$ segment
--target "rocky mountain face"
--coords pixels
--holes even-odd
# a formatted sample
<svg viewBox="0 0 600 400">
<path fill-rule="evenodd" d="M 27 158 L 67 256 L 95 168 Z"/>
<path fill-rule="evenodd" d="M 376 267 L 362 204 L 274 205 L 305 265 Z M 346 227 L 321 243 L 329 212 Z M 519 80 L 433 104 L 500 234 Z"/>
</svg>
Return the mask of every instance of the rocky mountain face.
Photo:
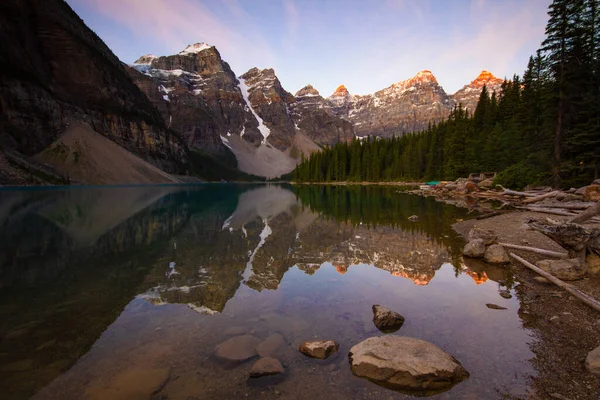
<svg viewBox="0 0 600 400">
<path fill-rule="evenodd" d="M 355 134 L 360 137 L 371 136 L 387 137 L 425 129 L 430 122 L 439 122 L 446 119 L 453 107 L 459 104 L 473 112 L 477 104 L 482 89 L 485 84 L 489 92 L 499 93 L 503 80 L 495 77 L 491 73 L 484 71 L 474 80 L 453 95 L 447 94 L 430 71 L 425 70 L 410 79 L 393 84 L 387 88 L 372 94 L 363 96 L 351 95 L 344 85 L 339 86 L 333 94 L 326 99 L 331 110 L 334 114 L 352 122 Z"/>
<path fill-rule="evenodd" d="M 487 90 L 490 95 L 494 92 L 499 96 L 503 80 L 504 79 L 496 78 L 491 72 L 483 70 L 477 78 L 454 94 L 453 97 L 456 104 L 462 104 L 463 108 L 468 109 L 470 113 L 474 112 L 482 90 L 485 84 Z"/>
<path fill-rule="evenodd" d="M 438 122 L 446 118 L 454 105 L 452 97 L 447 94 L 430 71 L 425 70 L 410 79 L 396 83 L 371 95 L 359 96 L 351 96 L 343 85 L 338 88 L 334 94 L 327 99 L 333 111 L 338 115 L 352 123 L 356 136 L 372 136 L 387 137 L 425 129 L 430 122 Z"/>
<path fill-rule="evenodd" d="M 160 114 L 129 77 L 126 68 L 110 50 L 83 22 L 63 0 L 7 0 L 0 3 L 0 42 L 0 67 L 3 72 L 0 76 L 0 154 L 0 159 L 6 159 L 14 170 L 34 165 L 28 159 L 52 144 L 73 121 L 81 122 L 136 155 L 167 172 L 183 173 L 187 156 L 185 146 L 178 137 L 168 130 Z M 40 182 L 33 177 L 46 172 L 28 170 L 29 178 L 22 178 L 18 174 L 5 176 L 12 183 Z M 23 160 L 15 164 L 15 160 Z"/>
<path fill-rule="evenodd" d="M 349 141 L 354 137 L 352 124 L 331 112 L 328 102 L 319 95 L 301 91 L 295 97 L 283 88 L 273 69 L 263 69 L 253 68 L 237 78 L 227 63 L 223 60 L 215 47 L 201 42 L 190 46 L 178 54 L 160 57 L 149 55 L 141 56 L 131 67 L 130 75 L 136 83 L 147 95 L 160 112 L 171 128 L 181 133 L 190 147 L 208 152 L 221 157 L 229 147 L 236 156 L 239 166 L 243 171 L 265 176 L 277 176 L 292 170 L 302 154 L 309 154 L 324 145 L 332 145 L 340 141 Z"/>
</svg>

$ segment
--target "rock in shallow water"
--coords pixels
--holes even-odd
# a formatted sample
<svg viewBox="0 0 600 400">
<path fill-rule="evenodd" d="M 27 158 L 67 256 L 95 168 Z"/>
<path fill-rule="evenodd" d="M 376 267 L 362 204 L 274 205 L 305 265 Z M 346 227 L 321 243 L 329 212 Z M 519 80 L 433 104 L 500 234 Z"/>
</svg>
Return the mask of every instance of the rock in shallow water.
<svg viewBox="0 0 600 400">
<path fill-rule="evenodd" d="M 276 375 L 283 373 L 285 371 L 283 366 L 277 359 L 270 357 L 264 357 L 257 361 L 253 366 L 250 371 L 250 378 L 258 378 L 263 376 Z"/>
<path fill-rule="evenodd" d="M 285 340 L 281 334 L 275 333 L 266 338 L 264 341 L 257 346 L 257 350 L 258 354 L 262 357 L 268 357 L 273 355 L 281 346 L 285 344 Z"/>
<path fill-rule="evenodd" d="M 322 340 L 318 341 L 307 341 L 299 345 L 299 351 L 305 355 L 313 358 L 324 359 L 328 358 L 332 354 L 336 352 L 339 348 L 339 344 L 337 342 L 330 340 Z"/>
<path fill-rule="evenodd" d="M 254 357 L 257 353 L 256 348 L 261 341 L 253 335 L 243 335 L 234 337 L 223 342 L 216 346 L 215 354 L 218 358 L 230 361 L 242 361 Z"/>
<path fill-rule="evenodd" d="M 468 242 L 465 246 L 463 250 L 463 255 L 468 257 L 475 258 L 483 258 L 485 254 L 486 248 L 484 241 L 481 239 L 475 239 Z"/>
<path fill-rule="evenodd" d="M 372 306 L 373 315 L 374 313 L 373 321 L 376 327 L 383 332 L 389 333 L 394 332 L 401 328 L 405 320 L 403 316 L 398 313 L 391 310 L 385 307 L 376 304 Z"/>
<path fill-rule="evenodd" d="M 378 384 L 392 389 L 410 391 L 417 391 L 423 394 L 432 394 L 446 390 L 455 384 L 467 378 L 469 374 L 455 358 L 435 345 L 422 340 L 407 337 L 393 336 L 372 337 L 352 347 L 349 354 L 352 372 L 357 376 L 366 378 Z"/>
<path fill-rule="evenodd" d="M 500 310 L 505 310 L 508 308 L 502 307 L 501 306 L 491 303 L 487 303 L 486 306 L 491 309 Z"/>
<path fill-rule="evenodd" d="M 490 263 L 501 264 L 509 263 L 510 259 L 508 254 L 503 246 L 497 244 L 493 244 L 486 249 L 484 257 L 486 262 Z"/>
</svg>

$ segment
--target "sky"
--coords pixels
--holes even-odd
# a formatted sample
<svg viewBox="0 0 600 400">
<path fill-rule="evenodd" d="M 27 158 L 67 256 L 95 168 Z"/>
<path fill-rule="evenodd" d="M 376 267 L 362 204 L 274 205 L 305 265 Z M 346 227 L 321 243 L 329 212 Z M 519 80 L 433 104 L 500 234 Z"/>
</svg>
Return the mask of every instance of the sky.
<svg viewBox="0 0 600 400">
<path fill-rule="evenodd" d="M 387 87 L 396 82 L 410 78 L 421 70 L 430 69 L 447 93 L 453 93 L 474 79 L 484 69 L 501 78 L 523 73 L 530 55 L 535 53 L 544 37 L 548 6 L 552 0 L 232 0 L 66 0 L 69 4 L 123 62 L 130 64 L 143 54 L 166 55 L 178 53 L 189 44 L 204 42 L 216 46 L 224 60 L 228 62 L 238 77 L 253 67 L 274 69 L 284 88 L 293 93 L 311 83 L 326 98 L 340 85 L 344 84 L 352 94 L 368 94 Z"/>
</svg>

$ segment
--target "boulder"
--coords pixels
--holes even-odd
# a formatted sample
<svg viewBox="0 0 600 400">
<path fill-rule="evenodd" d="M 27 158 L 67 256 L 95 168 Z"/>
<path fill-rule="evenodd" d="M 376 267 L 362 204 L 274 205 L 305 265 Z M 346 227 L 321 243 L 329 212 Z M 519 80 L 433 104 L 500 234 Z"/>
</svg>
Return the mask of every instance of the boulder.
<svg viewBox="0 0 600 400">
<path fill-rule="evenodd" d="M 483 258 L 485 254 L 486 248 L 484 241 L 481 239 L 475 239 L 468 242 L 463 249 L 463 255 L 468 257 L 475 258 Z"/>
<path fill-rule="evenodd" d="M 299 349 L 300 352 L 309 357 L 321 359 L 326 359 L 334 353 L 339 349 L 339 344 L 332 340 L 320 340 L 316 341 L 307 341 L 300 344 Z"/>
<path fill-rule="evenodd" d="M 468 240 L 471 241 L 477 239 L 481 239 L 486 246 L 491 244 L 497 243 L 498 237 L 495 231 L 486 229 L 482 229 L 477 227 L 473 227 L 469 232 L 468 236 Z"/>
<path fill-rule="evenodd" d="M 589 253 L 586 258 L 586 261 L 588 269 L 588 273 L 591 274 L 595 275 L 600 274 L 600 256 L 597 255 L 593 253 Z"/>
<path fill-rule="evenodd" d="M 570 281 L 580 279 L 584 277 L 587 271 L 587 265 L 582 266 L 578 259 L 574 258 L 575 259 L 563 259 L 559 260 L 551 259 L 538 261 L 537 266 L 547 272 L 562 280 Z"/>
<path fill-rule="evenodd" d="M 266 338 L 263 342 L 258 345 L 256 349 L 258 353 L 261 357 L 268 357 L 273 355 L 281 346 L 285 344 L 285 341 L 282 335 L 278 333 L 275 333 Z"/>
<path fill-rule="evenodd" d="M 593 181 L 592 184 L 595 185 L 600 185 L 600 179 L 597 179 Z"/>
<path fill-rule="evenodd" d="M 258 360 L 252 367 L 249 374 L 250 378 L 257 378 L 265 376 L 282 374 L 285 370 L 281 363 L 277 359 L 270 357 L 265 357 Z"/>
<path fill-rule="evenodd" d="M 381 337 L 371 337 L 353 346 L 349 353 L 352 371 L 356 376 L 366 378 L 380 385 L 398 390 L 415 391 L 422 395 L 434 394 L 447 390 L 455 384 L 467 378 L 469 374 L 463 366 L 452 356 L 433 344 L 422 340 L 401 336 L 389 335 Z"/>
<path fill-rule="evenodd" d="M 256 347 L 262 342 L 257 337 L 250 335 L 241 335 L 229 339 L 216 346 L 215 354 L 218 358 L 229 361 L 244 361 L 257 355 Z"/>
<path fill-rule="evenodd" d="M 489 263 L 501 264 L 510 262 L 510 258 L 503 246 L 496 244 L 489 246 L 486 250 L 484 257 L 485 261 Z"/>
<path fill-rule="evenodd" d="M 405 319 L 402 315 L 387 308 L 376 304 L 372 306 L 373 315 L 374 313 L 373 321 L 375 325 L 380 331 L 388 333 L 394 332 L 400 329 L 404 323 Z"/>
<path fill-rule="evenodd" d="M 577 195 L 581 195 L 583 196 L 587 188 L 587 186 L 583 186 L 585 187 L 582 187 L 578 189 L 573 193 Z"/>
<path fill-rule="evenodd" d="M 595 202 L 600 201 L 600 185 L 594 184 L 591 185 L 586 187 L 584 191 L 583 196 L 584 201 L 589 202 Z"/>
<path fill-rule="evenodd" d="M 589 352 L 586 358 L 585 363 L 587 370 L 593 374 L 600 376 L 600 346 Z"/>
</svg>

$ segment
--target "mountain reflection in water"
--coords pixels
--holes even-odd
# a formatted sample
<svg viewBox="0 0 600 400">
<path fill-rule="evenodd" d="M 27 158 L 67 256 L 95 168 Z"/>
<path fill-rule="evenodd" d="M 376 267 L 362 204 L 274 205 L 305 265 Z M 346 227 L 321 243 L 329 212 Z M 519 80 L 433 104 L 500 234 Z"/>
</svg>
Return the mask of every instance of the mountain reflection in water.
<svg viewBox="0 0 600 400">
<path fill-rule="evenodd" d="M 207 345 L 218 337 L 220 318 L 235 318 L 235 311 L 254 303 L 257 321 L 266 315 L 277 321 L 287 318 L 283 304 L 310 294 L 315 302 L 308 306 L 306 320 L 323 304 L 333 304 L 327 282 L 335 282 L 328 268 L 351 279 L 353 269 L 361 276 L 374 276 L 387 298 L 395 290 L 382 280 L 398 286 L 396 279 L 409 279 L 416 287 L 431 285 L 441 267 L 452 269 L 452 275 L 469 277 L 478 285 L 495 280 L 497 287 L 511 285 L 507 272 L 473 261 L 464 261 L 460 255 L 461 243 L 449 227 L 456 219 L 465 217 L 466 211 L 428 199 L 401 193 L 394 187 L 359 187 L 244 185 L 217 185 L 1 191 L 0 213 L 0 338 L 0 386 L 9 399 L 27 398 L 40 390 L 38 398 L 60 398 L 66 387 L 71 387 L 73 399 L 90 389 L 80 381 L 92 380 L 89 369 L 98 368 L 94 358 L 105 359 L 106 340 L 118 330 L 122 319 L 133 318 L 137 310 L 157 310 L 156 319 L 181 316 L 182 310 L 175 311 L 168 305 L 181 304 L 206 318 L 216 318 L 213 326 L 204 324 Z M 359 329 L 346 339 L 352 340 L 374 334 L 368 315 L 371 303 L 365 302 L 366 312 L 334 311 L 346 319 L 355 314 Z M 364 280 L 347 289 L 358 299 L 362 289 L 365 299 L 375 295 Z M 253 297 L 267 290 L 275 293 L 265 298 L 283 297 L 276 306 L 260 303 Z M 303 280 L 298 274 L 328 277 L 326 281 L 313 279 L 302 294 Z M 302 335 L 300 321 L 296 332 L 282 332 L 290 345 Z M 369 384 L 357 379 L 350 385 L 358 390 Z M 235 297 L 249 304 L 229 304 Z M 382 273 L 365 272 L 367 264 Z M 407 219 L 413 213 L 420 217 L 415 223 Z M 513 315 L 510 326 L 520 326 Z M 171 395 L 179 399 L 176 384 Z M 284 331 L 267 324 L 269 331 Z M 141 328 L 140 338 L 150 332 Z M 73 388 L 74 379 L 82 386 Z M 237 397 L 225 391 L 222 396 Z M 318 324 L 310 319 L 306 326 Z M 291 283 L 282 287 L 285 278 Z"/>
</svg>

